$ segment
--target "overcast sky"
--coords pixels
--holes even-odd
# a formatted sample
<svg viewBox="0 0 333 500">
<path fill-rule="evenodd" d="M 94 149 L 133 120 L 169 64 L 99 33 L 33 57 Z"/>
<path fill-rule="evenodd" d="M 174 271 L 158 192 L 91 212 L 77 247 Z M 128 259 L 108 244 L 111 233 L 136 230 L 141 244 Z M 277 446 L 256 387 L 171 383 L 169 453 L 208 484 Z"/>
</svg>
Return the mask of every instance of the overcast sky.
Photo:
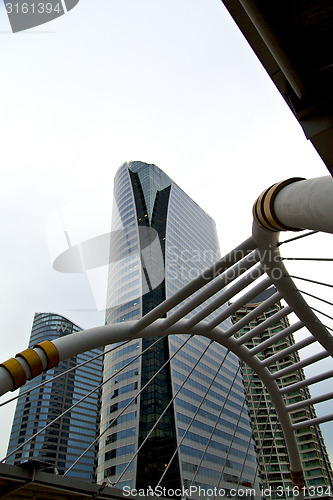
<svg viewBox="0 0 333 500">
<path fill-rule="evenodd" d="M 222 254 L 251 235 L 252 205 L 256 197 L 271 184 L 292 176 L 313 177 L 327 175 L 327 170 L 220 0 L 80 0 L 79 4 L 65 16 L 30 31 L 12 34 L 2 2 L 0 6 L 1 68 L 0 97 L 1 163 L 0 207 L 1 219 L 1 305 L 2 309 L 1 354 L 4 361 L 27 346 L 34 313 L 51 311 L 62 314 L 84 328 L 104 323 L 100 295 L 96 287 L 96 276 L 57 273 L 52 267 L 52 259 L 61 247 L 63 235 L 56 223 L 59 218 L 66 221 L 72 245 L 109 230 L 113 180 L 116 169 L 125 161 L 137 160 L 156 164 L 216 220 Z M 7 410 L 2 428 L 2 457 L 5 452 L 12 418 Z M 332 456 L 331 424 L 323 424 L 323 428 Z"/>
</svg>

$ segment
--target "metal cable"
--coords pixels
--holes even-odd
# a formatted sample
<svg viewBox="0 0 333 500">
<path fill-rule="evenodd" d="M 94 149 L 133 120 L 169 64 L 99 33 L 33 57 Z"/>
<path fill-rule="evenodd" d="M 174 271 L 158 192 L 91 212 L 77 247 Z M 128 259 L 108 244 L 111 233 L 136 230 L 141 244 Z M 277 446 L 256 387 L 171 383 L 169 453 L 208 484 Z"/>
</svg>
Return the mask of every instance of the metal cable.
<svg viewBox="0 0 333 500">
<path fill-rule="evenodd" d="M 107 379 L 90 391 L 78 401 L 63 412 L 39 431 L 24 442 L 20 444 L 17 448 L 0 461 L 2 463 L 15 453 L 22 448 L 27 444 L 33 440 L 48 428 L 73 409 L 77 406 L 88 397 L 103 386 L 103 385 L 109 381 L 115 376 L 119 374 L 122 371 L 128 366 L 139 358 L 145 352 L 153 347 L 156 343 L 160 341 L 163 337 L 161 337 L 156 341 L 144 351 L 133 359 L 122 368 L 118 370 L 115 374 L 107 378 Z"/>
<path fill-rule="evenodd" d="M 188 432 L 197 415 L 203 404 L 206 398 L 222 367 L 230 351 L 229 349 L 228 349 L 225 354 L 222 361 L 219 366 L 206 391 L 204 395 L 201 400 L 201 401 L 190 422 L 184 434 L 180 440 L 174 452 L 157 485 L 159 487 L 161 483 L 171 464 L 178 451 Z"/>
<path fill-rule="evenodd" d="M 333 285 L 331 284 L 321 282 L 314 280 L 313 280 L 306 278 L 293 275 L 290 275 L 291 278 L 298 279 L 311 283 L 317 284 L 325 286 L 332 288 L 333 288 Z"/>
<path fill-rule="evenodd" d="M 251 441 L 251 439 L 249 439 L 243 462 L 242 467 L 237 485 L 237 489 L 239 488 L 241 479 L 245 466 L 250 447 Z M 258 406 L 255 412 L 254 413 L 254 420 L 257 424 L 257 420 L 259 413 L 260 407 L 263 397 L 265 393 L 264 391 L 261 391 L 260 400 L 259 398 Z M 247 396 L 250 391 L 251 383 L 254 375 L 254 371 L 252 370 L 251 378 L 247 389 L 245 397 L 247 397 Z M 254 437 L 252 437 L 252 438 L 255 444 L 255 442 Z M 255 480 L 253 485 L 254 487 L 255 485 Z M 259 432 L 259 427 L 258 429 L 258 434 Z M 257 426 L 258 428 L 258 423 Z"/>
<path fill-rule="evenodd" d="M 273 452 L 275 441 L 276 434 L 278 426 L 279 420 L 276 414 L 276 420 L 275 424 L 272 438 L 272 442 L 269 459 L 268 462 L 270 466 L 271 464 L 271 460 Z M 269 487 L 268 470 L 267 466 L 265 463 L 265 467 L 267 482 L 267 487 Z M 270 407 L 271 410 L 272 403 L 272 401 Z M 269 411 L 268 415 L 270 415 L 270 410 Z M 267 421 L 268 423 L 268 418 Z M 255 477 L 256 479 L 256 476 Z"/>
<path fill-rule="evenodd" d="M 225 469 L 227 464 L 228 458 L 230 454 L 232 444 L 235 438 L 236 432 L 237 432 L 242 413 L 246 400 L 245 396 L 244 394 L 244 399 L 242 409 L 239 414 L 235 427 L 229 447 L 227 454 L 225 458 L 224 464 L 217 482 L 217 486 L 219 487 L 221 481 L 222 481 L 224 474 Z M 240 364 L 235 376 L 235 380 L 241 368 L 241 364 Z"/>
<path fill-rule="evenodd" d="M 319 297 L 304 291 L 300 290 L 298 290 L 299 292 L 309 296 L 320 301 L 325 303 L 331 306 L 333 306 L 333 303 Z M 313 309 L 315 308 L 310 307 Z"/>
<path fill-rule="evenodd" d="M 300 261 L 317 261 L 328 262 L 333 261 L 333 258 L 322 258 L 304 257 L 282 257 L 279 259 L 283 260 Z"/>
<path fill-rule="evenodd" d="M 174 401 L 181 390 L 205 354 L 210 346 L 214 341 L 210 341 L 192 368 L 187 376 L 184 381 L 169 402 L 149 432 L 144 440 L 138 448 L 138 449 L 117 480 L 114 484 L 116 485 L 121 479 L 124 475 L 142 448 L 149 437 L 155 429 L 161 420 L 168 409 Z"/>
<path fill-rule="evenodd" d="M 239 367 L 236 373 L 235 374 L 228 391 L 223 404 L 217 418 L 213 429 L 209 439 L 202 455 L 196 471 L 194 476 L 191 482 L 190 486 L 192 485 L 199 471 L 199 469 L 203 461 L 203 460 L 208 448 L 218 424 L 227 402 L 229 396 L 233 386 L 235 382 L 240 369 L 240 364 Z"/>
<path fill-rule="evenodd" d="M 90 449 L 90 448 L 96 444 L 105 433 L 109 430 L 112 425 L 125 411 L 133 402 L 146 388 L 155 378 L 165 367 L 171 360 L 183 347 L 189 340 L 193 336 L 189 336 L 186 340 L 177 350 L 149 380 L 133 398 L 129 402 L 116 417 L 114 417 L 104 431 L 100 433 L 96 439 L 92 442 L 80 456 L 67 470 L 64 475 L 66 475 L 83 457 Z"/>
<path fill-rule="evenodd" d="M 255 472 L 254 479 L 254 483 L 255 483 L 258 473 L 258 471 L 260 467 L 260 457 L 261 455 L 264 463 L 264 459 L 263 450 L 263 446 L 261 446 L 259 451 L 258 458 L 257 466 Z M 266 434 L 268 426 L 268 418 L 267 418 L 264 426 L 262 441 L 263 444 Z M 270 402 L 269 407 L 267 413 L 267 417 L 270 414 L 272 407 L 273 403 L 271 399 L 270 398 Z M 258 438 L 260 441 L 260 431 L 258 422 L 256 419 L 256 425 L 258 434 Z M 266 479 L 266 483 L 268 486 L 268 474 L 266 466 L 265 468 Z"/>
<path fill-rule="evenodd" d="M 93 357 L 88 360 L 81 363 L 45 381 L 31 388 L 24 391 L 4 402 L 0 403 L 0 407 L 4 406 L 9 403 L 17 399 L 19 399 L 29 394 L 33 391 L 42 387 L 49 383 L 54 381 L 71 372 L 101 357 L 109 353 L 118 348 L 127 344 L 133 340 L 129 340 L 119 345 L 101 353 Z"/>
<path fill-rule="evenodd" d="M 313 307 L 311 307 L 312 310 L 320 314 L 321 314 L 326 317 L 332 320 L 333 320 L 333 317 Z M 330 327 L 325 327 L 328 328 Z"/>
<path fill-rule="evenodd" d="M 298 240 L 311 235 L 318 233 L 320 231 L 311 231 L 301 235 L 282 241 L 283 242 L 278 242 L 277 246 L 279 247 L 280 246 L 286 243 L 287 243 Z"/>
</svg>

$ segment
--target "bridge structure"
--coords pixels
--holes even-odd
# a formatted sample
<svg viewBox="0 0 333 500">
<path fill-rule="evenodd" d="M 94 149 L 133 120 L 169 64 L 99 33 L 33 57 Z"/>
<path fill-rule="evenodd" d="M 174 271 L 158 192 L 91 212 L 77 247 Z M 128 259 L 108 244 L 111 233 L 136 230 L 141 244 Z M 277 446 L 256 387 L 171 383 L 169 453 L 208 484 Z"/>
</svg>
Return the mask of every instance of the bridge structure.
<svg viewBox="0 0 333 500">
<path fill-rule="evenodd" d="M 255 202 L 252 235 L 199 276 L 140 320 L 91 329 L 40 344 L 31 349 L 26 349 L 0 365 L 0 394 L 14 391 L 39 374 L 71 356 L 100 346 L 123 342 L 142 337 L 163 337 L 176 333 L 205 336 L 234 353 L 261 379 L 269 394 L 284 433 L 289 457 L 295 500 L 304 498 L 304 478 L 300 456 L 295 436 L 299 429 L 333 420 L 333 410 L 319 417 L 292 422 L 290 415 L 293 411 L 323 402 L 332 403 L 333 393 L 326 389 L 333 376 L 333 369 L 327 369 L 327 360 L 333 356 L 332 315 L 309 304 L 314 295 L 299 290 L 307 283 L 318 285 L 324 291 L 316 300 L 330 308 L 333 304 L 326 300 L 325 290 L 333 287 L 329 280 L 310 279 L 305 275 L 291 276 L 285 265 L 286 258 L 280 252 L 290 242 L 320 233 L 333 233 L 333 177 L 326 177 L 310 180 L 290 179 L 268 188 Z M 331 37 L 333 26 L 333 8 L 330 0 L 299 2 L 267 2 L 260 0 L 222 0 L 253 49 L 330 172 L 333 175 L 333 55 Z M 122 498 L 122 491 L 105 483 L 92 485 L 67 477 L 51 476 L 42 471 L 45 464 L 34 463 L 26 467 L 11 466 L 0 462 L 0 485 L 2 498 L 29 499 Z M 277 318 L 268 318 L 254 329 L 244 334 L 242 329 L 271 306 L 272 301 L 284 300 L 286 304 L 279 317 L 295 314 L 296 320 L 287 328 L 253 348 L 246 347 L 247 340 L 268 328 Z M 277 293 L 247 314 L 242 320 L 226 329 L 221 327 L 220 323 L 273 284 Z M 314 367 L 316 375 L 281 388 L 278 382 L 295 370 Z M 261 352 L 287 336 L 299 334 L 299 340 L 264 359 L 260 356 Z M 317 396 L 288 405 L 288 391 L 317 387 Z M 276 371 L 276 362 L 308 347 L 312 349 L 296 363 Z M 185 316 L 217 293 L 217 298 L 189 319 Z M 213 320 L 205 321 L 207 315 L 225 305 Z M 314 261 L 332 261 L 331 257 L 324 259 L 313 257 Z"/>
<path fill-rule="evenodd" d="M 1 395 L 23 386 L 26 381 L 57 365 L 61 361 L 86 351 L 106 345 L 112 349 L 112 344 L 140 338 L 158 337 L 157 342 L 165 336 L 175 334 L 200 335 L 220 344 L 233 353 L 259 377 L 268 391 L 284 435 L 290 463 L 291 476 L 295 497 L 302 499 L 304 495 L 304 475 L 295 433 L 301 429 L 333 420 L 333 412 L 310 419 L 308 414 L 296 423 L 291 422 L 290 414 L 296 410 L 305 409 L 314 404 L 332 401 L 333 392 L 325 390 L 320 394 L 289 405 L 287 394 L 299 389 L 313 386 L 332 379 L 333 371 L 319 368 L 321 363 L 333 356 L 332 326 L 328 326 L 333 317 L 325 312 L 310 307 L 305 294 L 300 291 L 297 283 L 309 281 L 306 276 L 291 277 L 287 270 L 280 249 L 289 242 L 311 236 L 318 232 L 333 234 L 333 178 L 329 176 L 309 180 L 292 178 L 269 187 L 255 202 L 253 210 L 254 219 L 252 235 L 204 272 L 139 320 L 97 327 L 53 340 L 43 342 L 23 351 L 0 365 L 0 379 Z M 278 316 L 282 318 L 294 313 L 297 319 L 288 327 L 252 348 L 247 347 L 246 342 L 276 322 L 276 314 L 270 317 L 250 331 L 244 332 L 243 328 L 279 300 L 286 302 Z M 223 321 L 272 285 L 277 289 L 275 294 L 251 311 L 240 321 L 228 327 L 221 325 Z M 281 388 L 278 382 L 298 369 L 317 366 L 317 374 Z M 276 360 L 288 358 L 309 345 L 313 353 L 286 367 L 276 370 Z M 264 359 L 260 354 L 279 341 L 303 331 L 299 339 Z M 26 483 L 22 480 L 7 484 L 9 498 L 15 488 L 23 490 Z M 106 492 L 107 481 L 88 498 L 103 498 L 102 491 Z M 187 315 L 200 305 L 204 307 L 188 319 Z M 284 241 L 280 241 L 280 233 L 293 232 Z M 333 287 L 330 283 L 317 281 L 322 288 Z M 206 319 L 214 310 L 219 312 L 213 319 Z M 333 306 L 325 298 L 315 297 L 327 305 Z M 123 414 L 130 402 L 115 418 Z M 26 443 L 22 443 L 13 453 L 17 452 Z M 214 296 L 213 300 L 207 305 L 207 299 Z M 162 482 L 166 470 L 161 477 L 158 484 Z M 47 425 L 52 425 L 60 416 Z M 27 440 L 35 439 L 39 433 Z M 74 462 L 69 470 L 76 466 Z M 11 498 L 27 498 L 15 496 Z"/>
</svg>

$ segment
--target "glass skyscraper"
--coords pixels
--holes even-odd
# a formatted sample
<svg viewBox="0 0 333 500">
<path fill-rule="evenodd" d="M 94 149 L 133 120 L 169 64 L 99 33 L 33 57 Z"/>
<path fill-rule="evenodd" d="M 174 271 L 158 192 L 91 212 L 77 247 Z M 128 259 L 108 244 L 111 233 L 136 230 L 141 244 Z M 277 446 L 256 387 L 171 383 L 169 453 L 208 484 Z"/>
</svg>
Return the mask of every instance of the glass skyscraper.
<svg viewBox="0 0 333 500">
<path fill-rule="evenodd" d="M 157 339 L 134 340 L 104 357 L 104 380 L 115 374 L 103 387 L 101 410 L 101 436 L 99 449 L 97 478 L 100 483 L 107 477 L 119 487 L 126 485 L 138 488 L 155 487 L 176 449 L 180 445 L 162 483 L 165 487 L 180 487 L 192 484 L 206 487 L 219 486 L 228 490 L 238 485 L 254 486 L 256 473 L 256 456 L 245 398 L 243 382 L 237 357 L 229 353 L 221 371 L 216 372 L 227 351 L 221 346 L 212 342 L 203 358 L 198 361 L 211 341 L 203 337 L 190 338 L 186 335 L 172 335 L 162 340 L 139 359 L 134 358 Z M 214 221 L 162 171 L 157 166 L 132 161 L 121 166 L 115 175 L 109 279 L 106 318 L 107 324 L 140 318 L 178 290 L 218 259 L 219 247 Z M 137 398 L 137 393 L 156 372 L 185 341 L 185 346 Z M 164 416 L 141 448 L 141 445 L 163 412 Z M 130 405 L 117 419 L 118 412 Z M 187 377 L 197 363 L 193 373 Z"/>
<path fill-rule="evenodd" d="M 21 444 L 38 432 L 46 425 L 78 401 L 101 382 L 102 370 L 102 357 L 91 359 L 102 351 L 96 349 L 76 356 L 61 362 L 55 368 L 51 369 L 30 381 L 21 389 L 20 393 L 24 392 L 75 366 L 73 371 L 21 397 L 18 401 L 15 413 L 7 454 L 11 453 Z M 96 438 L 98 432 L 100 392 L 96 391 L 76 407 L 70 411 L 33 440 L 26 444 L 7 460 L 7 463 L 18 465 L 34 459 L 49 464 L 48 470 L 62 475 Z M 79 327 L 63 316 L 51 313 L 35 313 L 30 339 L 29 348 L 45 340 L 51 340 L 80 331 Z M 94 481 L 96 464 L 96 447 L 92 447 L 81 460 L 68 474 L 74 477 Z M 84 366 L 76 367 L 81 363 L 88 360 L 92 360 Z"/>
</svg>

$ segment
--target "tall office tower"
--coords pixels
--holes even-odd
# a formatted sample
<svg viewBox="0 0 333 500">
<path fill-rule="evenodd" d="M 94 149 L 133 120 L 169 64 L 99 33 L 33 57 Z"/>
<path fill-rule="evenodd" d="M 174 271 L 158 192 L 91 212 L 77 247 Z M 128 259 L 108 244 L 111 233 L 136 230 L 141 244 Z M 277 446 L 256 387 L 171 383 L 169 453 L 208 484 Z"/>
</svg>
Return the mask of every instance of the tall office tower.
<svg viewBox="0 0 333 500">
<path fill-rule="evenodd" d="M 101 433 L 98 466 L 98 482 L 107 478 L 118 487 L 127 486 L 139 488 L 154 487 L 160 479 L 172 455 L 176 453 L 161 485 L 172 488 L 193 484 L 206 487 L 219 486 L 229 490 L 239 484 L 249 486 L 255 483 L 256 458 L 238 359 L 231 353 L 227 356 L 222 369 L 218 372 L 219 366 L 226 353 L 225 349 L 203 337 L 188 338 L 188 335 L 174 335 L 163 339 L 140 358 L 135 358 L 157 339 L 134 340 L 105 357 L 101 417 Z M 162 171 L 154 165 L 131 161 L 121 166 L 115 177 L 109 279 L 106 320 L 107 324 L 140 318 L 182 287 L 214 262 L 220 256 L 214 221 Z M 184 346 L 138 397 L 137 393 L 183 344 Z M 208 346 L 206 354 L 200 359 Z"/>
<path fill-rule="evenodd" d="M 284 492 L 291 491 L 290 467 L 283 433 L 267 390 L 262 382 L 246 364 L 242 368 L 245 385 L 250 382 L 250 388 L 247 397 L 258 454 L 262 480 L 267 487 L 271 487 L 273 498 L 279 498 L 277 487 L 282 487 Z M 306 498 L 329 496 L 333 490 L 332 470 L 322 435 L 319 426 L 315 425 L 295 431 L 300 452 L 307 490 Z M 275 323 L 261 334 L 254 337 L 245 344 L 250 349 L 281 331 L 289 326 L 288 318 L 283 318 Z M 253 299 L 253 301 L 235 313 L 234 322 L 238 321 L 260 304 L 270 297 L 276 292 L 275 288 L 271 287 Z M 290 335 L 258 354 L 261 359 L 265 359 L 286 347 L 294 344 L 294 337 Z M 277 302 L 264 313 L 260 315 L 245 328 L 241 329 L 239 333 L 244 333 L 278 312 L 282 307 L 281 303 Z M 317 417 L 312 405 L 289 414 L 293 423 Z M 280 389 L 305 379 L 303 369 L 298 369 L 293 373 L 277 381 Z M 310 394 L 307 387 L 285 394 L 286 403 L 290 404 L 309 398 Z M 273 370 L 285 368 L 299 361 L 299 356 L 297 352 L 277 361 L 272 366 Z"/>
<path fill-rule="evenodd" d="M 94 350 L 74 357 L 62 362 L 56 367 L 39 376 L 26 384 L 20 392 L 24 392 L 38 385 L 71 368 L 76 367 L 74 370 L 58 379 L 28 393 L 18 400 L 9 443 L 8 453 L 12 452 L 22 443 L 38 432 L 47 424 L 78 401 L 101 382 L 102 370 L 102 357 L 93 360 L 94 355 L 101 354 L 101 350 Z M 99 421 L 98 417 L 100 395 L 98 391 L 93 393 L 84 401 L 61 418 L 33 440 L 26 444 L 9 458 L 7 462 L 16 465 L 32 460 L 36 460 L 50 464 L 49 470 L 63 474 L 96 438 L 98 430 Z M 30 348 L 45 340 L 53 340 L 66 335 L 73 335 L 81 329 L 65 317 L 50 313 L 36 313 L 34 318 L 29 345 Z M 92 448 L 69 473 L 72 476 L 92 481 L 95 481 L 96 449 Z M 87 360 L 91 361 L 83 367 L 76 366 Z"/>
</svg>

